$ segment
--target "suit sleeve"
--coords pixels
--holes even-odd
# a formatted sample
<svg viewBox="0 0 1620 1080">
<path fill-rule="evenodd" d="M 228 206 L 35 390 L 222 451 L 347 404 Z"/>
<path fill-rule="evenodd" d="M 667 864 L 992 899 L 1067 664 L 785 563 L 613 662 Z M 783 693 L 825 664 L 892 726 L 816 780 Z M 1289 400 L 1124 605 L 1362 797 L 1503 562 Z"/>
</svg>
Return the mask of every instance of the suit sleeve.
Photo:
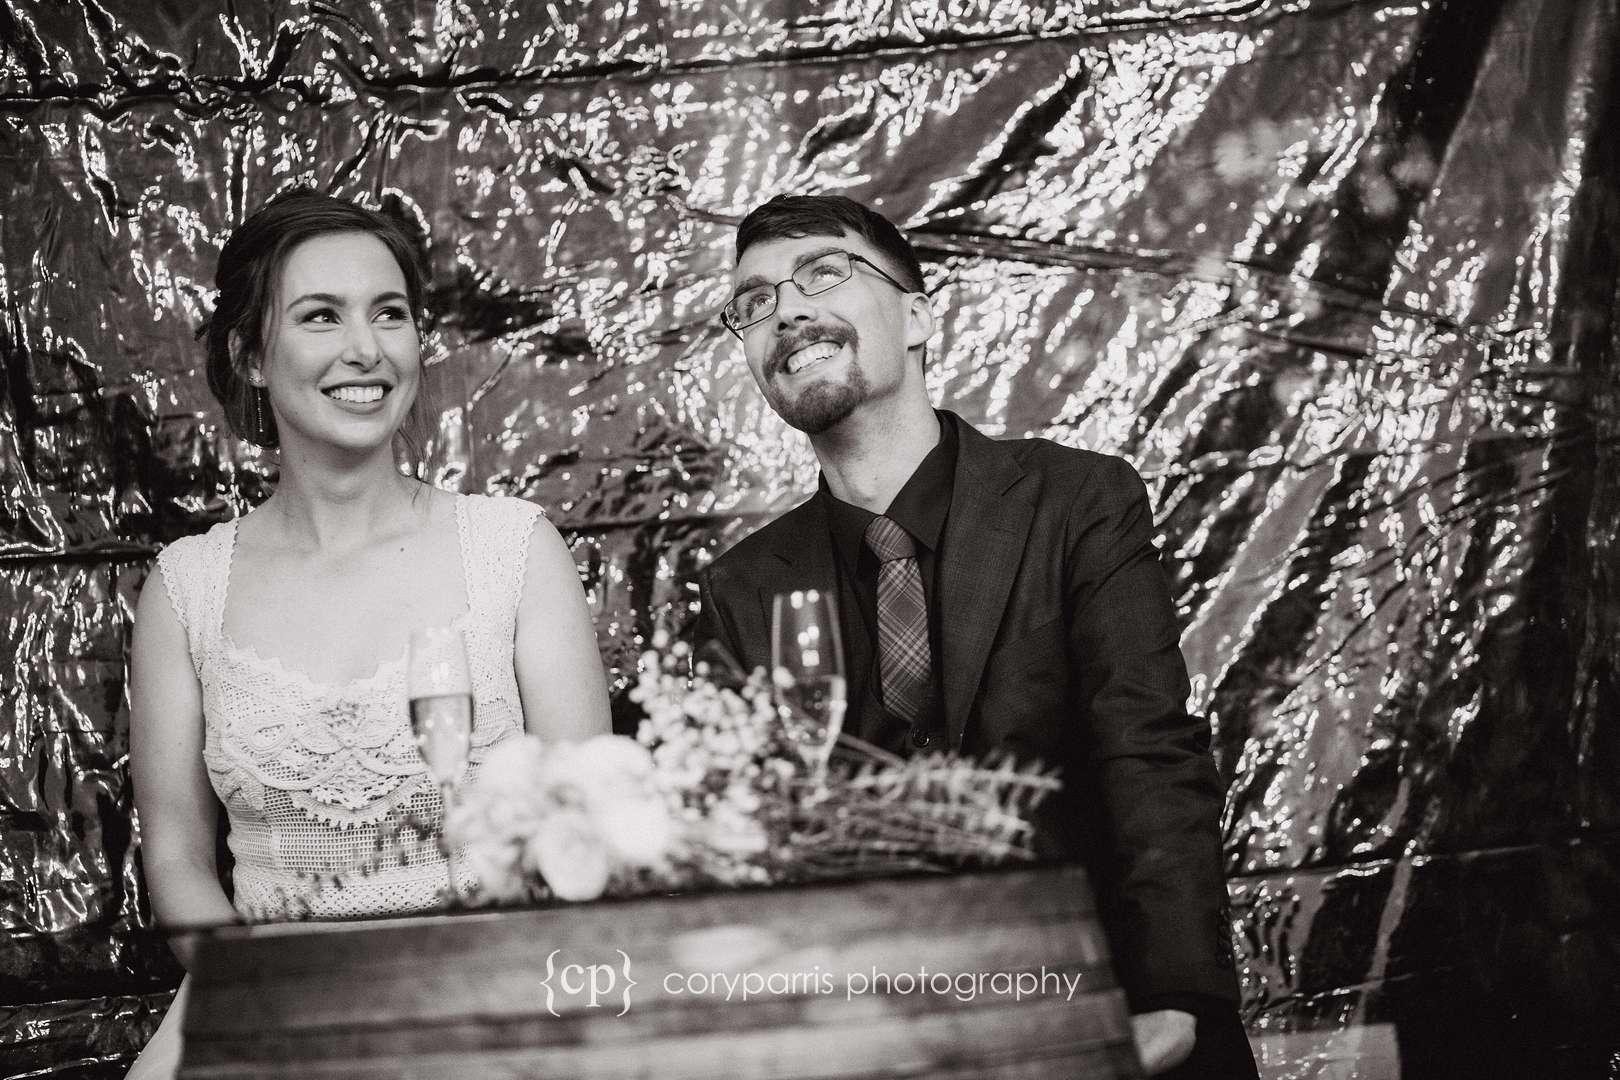
<svg viewBox="0 0 1620 1080">
<path fill-rule="evenodd" d="M 1152 517 L 1143 482 L 1126 462 L 1107 457 L 1077 493 L 1068 518 L 1067 606 L 1072 613 L 1069 634 L 1070 661 L 1079 677 L 1083 782 L 1091 788 L 1088 801 L 1100 818 L 1089 831 L 1098 847 L 1096 885 L 1121 981 L 1133 1008 L 1140 1011 L 1185 994 L 1235 1001 L 1237 990 L 1232 963 L 1219 830 L 1224 795 L 1210 750 L 1209 724 L 1185 708 L 1190 690 L 1167 579 L 1152 539 Z"/>
<path fill-rule="evenodd" d="M 742 659 L 743 655 L 732 620 L 724 609 L 722 598 L 725 582 L 723 568 L 712 565 L 699 574 L 700 608 L 692 634 L 693 655 L 695 659 L 721 663 L 730 667 L 737 674 L 743 674 Z"/>
</svg>

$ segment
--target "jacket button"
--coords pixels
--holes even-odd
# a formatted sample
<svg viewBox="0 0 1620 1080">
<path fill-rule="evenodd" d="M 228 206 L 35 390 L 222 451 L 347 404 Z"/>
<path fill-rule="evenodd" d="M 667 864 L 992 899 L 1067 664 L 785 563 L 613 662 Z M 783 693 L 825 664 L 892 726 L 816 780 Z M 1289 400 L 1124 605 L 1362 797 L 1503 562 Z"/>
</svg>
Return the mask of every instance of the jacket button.
<svg viewBox="0 0 1620 1080">
<path fill-rule="evenodd" d="M 910 734 L 910 738 L 913 745 L 918 748 L 925 748 L 932 744 L 934 740 L 932 734 L 928 731 L 917 729 L 913 729 Z"/>
</svg>

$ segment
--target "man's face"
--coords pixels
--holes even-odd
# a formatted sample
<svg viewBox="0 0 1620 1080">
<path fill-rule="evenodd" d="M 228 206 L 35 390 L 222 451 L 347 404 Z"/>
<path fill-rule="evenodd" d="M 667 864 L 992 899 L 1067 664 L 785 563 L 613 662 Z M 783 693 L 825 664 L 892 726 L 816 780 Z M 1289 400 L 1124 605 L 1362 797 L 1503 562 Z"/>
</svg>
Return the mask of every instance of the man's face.
<svg viewBox="0 0 1620 1080">
<path fill-rule="evenodd" d="M 741 330 L 745 356 L 755 380 L 771 406 L 790 426 L 816 436 L 838 425 L 863 404 L 892 392 L 907 379 L 908 348 L 927 339 L 926 301 L 918 294 L 904 292 L 856 260 L 851 278 L 818 295 L 806 297 L 791 280 L 777 287 L 777 309 L 768 317 Z M 867 258 L 897 279 L 900 272 L 862 238 L 847 236 L 808 236 L 757 243 L 745 250 L 733 274 L 734 292 L 787 280 L 801 265 L 831 251 L 845 251 Z"/>
</svg>

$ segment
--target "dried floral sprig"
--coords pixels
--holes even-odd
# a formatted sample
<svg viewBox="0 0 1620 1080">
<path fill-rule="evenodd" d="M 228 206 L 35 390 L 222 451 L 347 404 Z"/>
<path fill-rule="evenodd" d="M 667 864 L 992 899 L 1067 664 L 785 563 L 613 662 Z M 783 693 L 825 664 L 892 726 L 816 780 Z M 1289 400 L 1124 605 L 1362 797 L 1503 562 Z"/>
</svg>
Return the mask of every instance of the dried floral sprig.
<svg viewBox="0 0 1620 1080">
<path fill-rule="evenodd" d="M 793 843 L 793 862 L 803 878 L 918 869 L 948 870 L 1032 859 L 1030 815 L 1041 801 L 1062 786 L 1055 771 L 1035 763 L 1020 765 L 1008 758 L 988 764 L 946 753 L 904 759 L 847 735 L 840 736 L 824 796 L 803 802 Z"/>
<path fill-rule="evenodd" d="M 638 684 L 630 696 L 648 712 L 637 738 L 651 749 L 672 808 L 689 827 L 682 884 L 762 884 L 924 869 L 944 870 L 1032 859 L 1030 817 L 1038 803 L 1061 786 L 1055 770 L 1005 759 L 987 763 L 944 753 L 905 759 L 843 733 L 838 739 L 829 770 L 810 768 L 788 735 L 779 704 L 762 669 L 740 679 L 733 673 L 734 688 L 721 688 L 711 678 L 712 669 L 700 663 L 688 674 L 689 652 L 677 644 L 661 655 L 655 651 L 644 655 Z"/>
</svg>

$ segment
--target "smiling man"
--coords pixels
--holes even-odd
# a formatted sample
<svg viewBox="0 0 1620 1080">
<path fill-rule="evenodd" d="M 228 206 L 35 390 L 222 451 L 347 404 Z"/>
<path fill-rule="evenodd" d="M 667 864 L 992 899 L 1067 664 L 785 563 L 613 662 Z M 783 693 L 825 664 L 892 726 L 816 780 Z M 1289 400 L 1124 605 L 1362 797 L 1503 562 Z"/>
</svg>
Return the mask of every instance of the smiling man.
<svg viewBox="0 0 1620 1080">
<path fill-rule="evenodd" d="M 721 555 L 702 577 L 701 637 L 716 641 L 748 668 L 768 664 L 771 597 L 799 587 L 826 590 L 838 597 L 849 682 L 846 731 L 901 754 L 934 748 L 1042 759 L 1063 769 L 1064 792 L 1044 805 L 1036 840 L 1044 856 L 1083 862 L 1093 882 L 1148 1074 L 1180 1078 L 1255 1077 L 1256 1071 L 1237 1013 L 1218 834 L 1222 792 L 1209 750 L 1209 726 L 1185 709 L 1189 688 L 1165 575 L 1152 540 L 1152 518 L 1142 481 L 1124 460 L 1037 439 L 994 441 L 928 401 L 923 371 L 934 320 L 914 250 L 892 223 L 858 203 L 838 196 L 779 196 L 750 213 L 739 226 L 733 296 L 722 313 L 768 403 L 786 422 L 808 435 L 823 472 L 816 495 Z"/>
</svg>

